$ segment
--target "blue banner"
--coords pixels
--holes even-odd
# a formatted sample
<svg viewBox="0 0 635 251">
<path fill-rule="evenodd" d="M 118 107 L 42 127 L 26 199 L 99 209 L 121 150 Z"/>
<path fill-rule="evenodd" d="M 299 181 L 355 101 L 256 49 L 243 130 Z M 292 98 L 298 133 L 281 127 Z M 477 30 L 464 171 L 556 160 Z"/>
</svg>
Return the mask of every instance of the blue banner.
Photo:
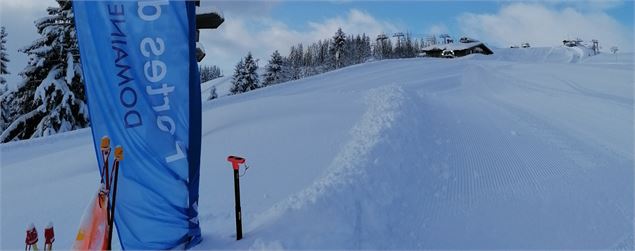
<svg viewBox="0 0 635 251">
<path fill-rule="evenodd" d="M 124 157 L 119 172 L 115 217 L 115 222 L 122 249 L 157 249 L 188 248 L 200 242 L 200 229 L 197 215 L 199 176 L 201 128 L 201 110 L 200 86 L 195 57 L 195 7 L 193 1 L 139 0 L 135 1 L 73 1 L 73 7 L 94 142 L 98 152 L 101 137 L 108 135 L 114 145 L 123 145 Z"/>
</svg>

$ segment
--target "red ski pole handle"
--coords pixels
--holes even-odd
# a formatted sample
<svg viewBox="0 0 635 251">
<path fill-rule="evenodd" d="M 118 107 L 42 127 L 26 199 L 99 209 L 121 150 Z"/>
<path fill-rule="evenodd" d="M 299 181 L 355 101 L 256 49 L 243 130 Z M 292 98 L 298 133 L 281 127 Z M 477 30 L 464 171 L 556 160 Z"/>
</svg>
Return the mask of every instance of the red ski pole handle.
<svg viewBox="0 0 635 251">
<path fill-rule="evenodd" d="M 52 244 L 55 240 L 54 233 L 54 229 L 52 225 L 49 227 L 45 228 L 45 245 L 48 244 Z"/>
<path fill-rule="evenodd" d="M 239 165 L 245 163 L 245 159 L 241 157 L 233 156 L 228 156 L 227 160 L 232 163 L 232 166 L 234 170 L 238 170 L 239 169 Z"/>
<path fill-rule="evenodd" d="M 26 238 L 25 243 L 27 246 L 28 247 L 37 243 L 38 241 L 38 235 L 37 230 L 33 227 L 28 227 L 30 228 L 26 230 Z"/>
</svg>

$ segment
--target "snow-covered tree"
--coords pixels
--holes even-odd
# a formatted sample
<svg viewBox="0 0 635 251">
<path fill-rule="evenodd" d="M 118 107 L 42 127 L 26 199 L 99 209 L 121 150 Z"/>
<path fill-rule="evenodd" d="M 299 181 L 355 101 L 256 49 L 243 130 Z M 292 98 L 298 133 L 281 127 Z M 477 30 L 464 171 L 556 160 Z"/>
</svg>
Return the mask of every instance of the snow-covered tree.
<svg viewBox="0 0 635 251">
<path fill-rule="evenodd" d="M 346 36 L 344 32 L 343 32 L 341 28 L 338 28 L 338 29 L 334 36 L 333 36 L 331 49 L 331 53 L 333 61 L 333 65 L 335 69 L 340 68 L 343 66 L 343 60 L 345 51 L 346 41 Z"/>
<path fill-rule="evenodd" d="M 287 80 L 284 74 L 284 60 L 277 50 L 271 55 L 271 59 L 268 62 L 267 66 L 265 68 L 265 72 L 263 76 L 263 85 L 266 86 L 275 84 L 283 82 Z"/>
<path fill-rule="evenodd" d="M 202 83 L 218 78 L 223 76 L 221 69 L 218 66 L 214 65 L 210 66 L 204 65 L 206 66 L 199 66 L 199 71 L 201 82 Z"/>
<path fill-rule="evenodd" d="M 366 36 L 366 34 L 363 34 L 360 38 L 359 34 L 356 38 L 356 42 L 357 46 L 356 47 L 356 52 L 355 63 L 363 63 L 372 56 L 372 53 L 370 41 L 370 37 Z"/>
<path fill-rule="evenodd" d="M 216 86 L 212 86 L 210 90 L 210 94 L 207 100 L 212 100 L 218 98 L 218 95 L 216 91 Z"/>
<path fill-rule="evenodd" d="M 1 84 L 0 87 L 0 135 L 9 124 L 10 120 L 10 113 L 11 113 L 9 101 L 10 101 L 10 98 L 13 93 L 9 91 L 8 86 L 7 84 Z"/>
<path fill-rule="evenodd" d="M 0 27 L 0 86 L 4 86 L 6 84 L 6 80 L 5 79 L 2 75 L 11 74 L 9 73 L 7 63 L 11 61 L 8 59 L 8 55 L 6 52 L 6 50 L 7 34 L 4 26 Z M 2 91 L 1 89 L 0 92 Z M 2 94 L 1 92 L 0 95 Z"/>
<path fill-rule="evenodd" d="M 6 52 L 7 33 L 3 25 L 0 29 L 0 133 L 5 129 L 9 122 L 9 105 L 5 101 L 10 94 L 8 87 L 6 80 L 3 75 L 10 74 L 8 70 L 7 63 L 10 61 Z"/>
<path fill-rule="evenodd" d="M 261 87 L 259 82 L 259 78 L 257 72 L 258 66 L 250 51 L 247 56 L 236 65 L 235 71 L 232 82 L 233 85 L 230 91 L 233 94 L 243 93 L 249 91 L 256 89 Z"/>
<path fill-rule="evenodd" d="M 44 136 L 86 127 L 89 125 L 89 120 L 79 58 L 79 53 L 74 25 L 73 14 L 70 1 L 62 0 L 56 0 L 58 6 L 47 8 L 48 16 L 35 21 L 36 28 L 41 37 L 19 51 L 27 54 L 29 61 L 26 67 L 20 74 L 25 80 L 17 85 L 19 86 L 10 102 L 13 111 L 12 122 L 0 136 L 0 142 Z"/>
<path fill-rule="evenodd" d="M 389 58 L 393 58 L 393 47 L 392 43 L 390 39 L 386 39 L 385 41 L 382 41 L 382 58 L 384 58 L 388 59 Z"/>
<path fill-rule="evenodd" d="M 236 64 L 232 78 L 232 86 L 230 90 L 231 95 L 232 94 L 236 94 L 241 93 L 241 87 L 243 84 L 243 77 L 245 69 L 244 63 L 244 59 L 242 59 Z"/>
</svg>

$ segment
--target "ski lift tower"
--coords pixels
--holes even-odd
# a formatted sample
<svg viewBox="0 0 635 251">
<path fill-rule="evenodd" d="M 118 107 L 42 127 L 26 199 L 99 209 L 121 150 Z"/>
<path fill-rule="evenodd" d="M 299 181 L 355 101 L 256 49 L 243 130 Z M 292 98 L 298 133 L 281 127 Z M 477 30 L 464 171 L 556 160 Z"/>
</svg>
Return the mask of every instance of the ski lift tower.
<svg viewBox="0 0 635 251">
<path fill-rule="evenodd" d="M 443 39 L 443 44 L 446 44 L 450 42 L 451 38 L 451 36 L 447 34 L 442 34 L 438 36 Z"/>
<path fill-rule="evenodd" d="M 578 37 L 578 38 L 575 39 L 575 45 L 578 46 L 583 45 L 581 44 L 585 41 L 583 40 L 582 39 Z"/>
<path fill-rule="evenodd" d="M 376 39 L 376 41 L 382 41 L 388 39 L 388 37 L 384 34 L 379 34 Z"/>
<path fill-rule="evenodd" d="M 199 43 L 201 29 L 216 29 L 224 22 L 224 18 L 220 11 L 213 8 L 200 8 L 200 0 L 196 0 L 195 5 L 197 6 L 196 11 L 196 57 L 198 62 L 202 61 L 206 54 L 204 48 L 201 43 Z"/>
<path fill-rule="evenodd" d="M 595 55 L 599 54 L 599 41 L 597 39 L 593 39 L 592 42 L 592 48 L 594 52 L 594 56 Z"/>
<path fill-rule="evenodd" d="M 401 43 L 402 37 L 404 37 L 405 36 L 403 32 L 399 32 L 392 34 L 394 35 L 392 36 L 397 38 L 397 47 L 399 48 L 401 47 Z"/>
<path fill-rule="evenodd" d="M 379 54 L 377 55 L 376 56 L 380 57 L 378 58 L 383 58 L 384 42 L 384 41 L 388 39 L 388 38 L 384 33 L 377 35 L 376 42 L 376 47 L 380 47 L 379 48 Z M 377 52 L 377 48 L 376 49 L 375 51 Z"/>
</svg>

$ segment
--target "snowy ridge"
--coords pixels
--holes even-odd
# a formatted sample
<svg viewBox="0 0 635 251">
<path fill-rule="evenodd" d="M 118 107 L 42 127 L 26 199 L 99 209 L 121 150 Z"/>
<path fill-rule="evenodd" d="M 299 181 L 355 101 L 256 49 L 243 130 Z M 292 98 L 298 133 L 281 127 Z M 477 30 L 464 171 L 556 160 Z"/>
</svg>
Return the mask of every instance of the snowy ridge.
<svg viewBox="0 0 635 251">
<path fill-rule="evenodd" d="M 565 63 L 577 63 L 582 61 L 582 60 L 593 56 L 593 52 L 585 46 L 575 47 L 557 46 L 555 47 L 542 47 L 520 48 L 515 48 L 493 49 L 494 53 L 495 54 L 486 56 L 477 55 L 478 58 L 489 60 L 498 60 L 522 62 L 528 62 Z"/>
</svg>

